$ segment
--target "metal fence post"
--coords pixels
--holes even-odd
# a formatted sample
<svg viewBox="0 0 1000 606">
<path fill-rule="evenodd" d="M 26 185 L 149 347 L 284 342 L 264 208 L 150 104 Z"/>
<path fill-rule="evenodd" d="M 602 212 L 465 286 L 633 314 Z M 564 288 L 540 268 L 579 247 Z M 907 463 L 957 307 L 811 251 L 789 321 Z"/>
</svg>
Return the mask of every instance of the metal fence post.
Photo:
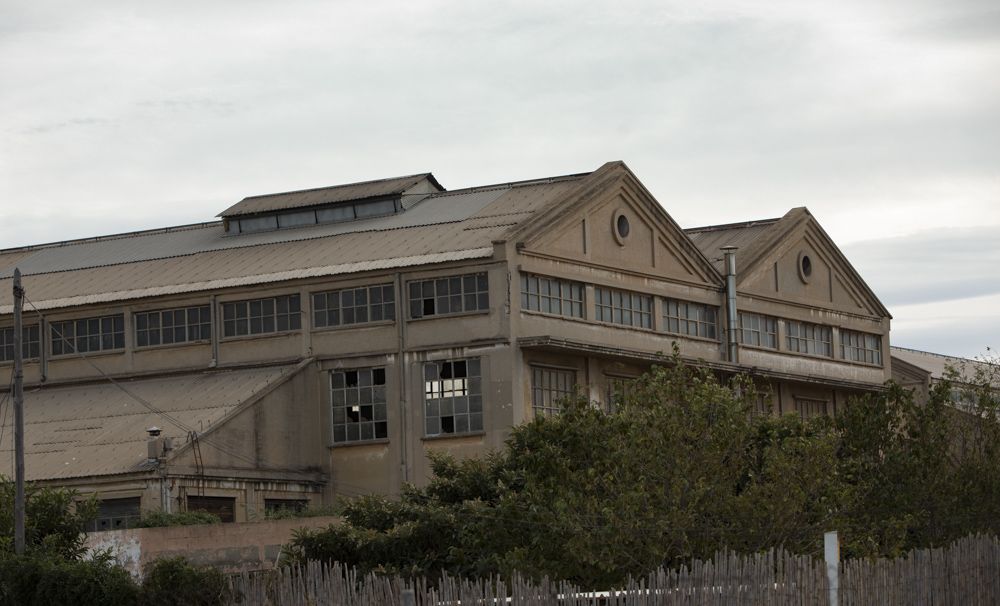
<svg viewBox="0 0 1000 606">
<path fill-rule="evenodd" d="M 836 531 L 833 531 L 824 533 L 824 557 L 826 564 L 829 592 L 829 606 L 839 606 L 839 546 L 838 535 Z"/>
</svg>

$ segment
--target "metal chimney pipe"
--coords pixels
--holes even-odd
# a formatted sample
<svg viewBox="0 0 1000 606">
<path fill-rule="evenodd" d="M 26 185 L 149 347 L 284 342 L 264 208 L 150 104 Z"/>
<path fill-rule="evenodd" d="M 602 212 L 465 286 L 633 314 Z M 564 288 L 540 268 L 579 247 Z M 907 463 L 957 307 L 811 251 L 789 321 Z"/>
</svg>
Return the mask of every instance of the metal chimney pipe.
<svg viewBox="0 0 1000 606">
<path fill-rule="evenodd" d="M 724 255 L 725 274 L 726 278 L 727 314 L 727 340 L 728 360 L 733 363 L 738 363 L 738 333 L 736 297 L 736 246 L 725 246 L 720 249 Z"/>
</svg>

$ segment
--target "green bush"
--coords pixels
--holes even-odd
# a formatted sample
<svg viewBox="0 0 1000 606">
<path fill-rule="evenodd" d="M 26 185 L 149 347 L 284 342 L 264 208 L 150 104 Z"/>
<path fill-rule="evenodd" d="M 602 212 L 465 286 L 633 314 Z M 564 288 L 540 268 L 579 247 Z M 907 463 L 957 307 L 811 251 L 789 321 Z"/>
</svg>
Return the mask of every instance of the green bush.
<svg viewBox="0 0 1000 606">
<path fill-rule="evenodd" d="M 143 606 L 215 606 L 229 603 L 230 593 L 225 576 L 217 569 L 193 565 L 185 557 L 160 558 L 147 566 L 144 571 L 145 575 L 141 594 Z"/>
<path fill-rule="evenodd" d="M 83 531 L 87 523 L 96 517 L 97 506 L 95 497 L 80 501 L 77 491 L 69 489 L 47 487 L 29 483 L 25 488 L 25 535 L 26 551 L 53 555 L 68 559 L 77 559 L 85 552 Z M 15 485 L 7 478 L 0 476 L 0 554 L 13 552 Z"/>
<path fill-rule="evenodd" d="M 205 524 L 217 524 L 222 522 L 218 515 L 206 512 L 198 511 L 191 511 L 168 513 L 157 511 L 145 514 L 136 526 L 142 528 L 177 526 L 181 526 Z"/>
<path fill-rule="evenodd" d="M 0 606 L 27 606 L 82 605 L 99 604 L 103 606 L 139 606 L 139 588 L 125 569 L 106 557 L 93 560 L 67 560 L 57 556 L 36 553 L 23 556 L 6 555 L 0 558 Z"/>
</svg>

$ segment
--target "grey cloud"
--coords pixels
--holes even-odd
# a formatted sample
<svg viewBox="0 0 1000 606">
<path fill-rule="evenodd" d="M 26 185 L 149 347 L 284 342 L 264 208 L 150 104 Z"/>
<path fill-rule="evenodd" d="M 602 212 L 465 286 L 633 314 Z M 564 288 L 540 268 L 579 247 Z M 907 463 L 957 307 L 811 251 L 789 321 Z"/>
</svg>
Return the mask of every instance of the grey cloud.
<svg viewBox="0 0 1000 606">
<path fill-rule="evenodd" d="M 908 236 L 855 243 L 842 247 L 844 252 L 884 303 L 889 306 L 946 301 L 1000 293 L 1000 225 L 986 225 L 978 228 L 941 228 Z"/>
<path fill-rule="evenodd" d="M 29 135 L 46 134 L 66 129 L 80 127 L 99 126 L 111 124 L 117 122 L 111 119 L 91 117 L 81 117 L 79 118 L 71 118 L 63 120 L 37 124 L 21 129 L 18 133 Z"/>
</svg>

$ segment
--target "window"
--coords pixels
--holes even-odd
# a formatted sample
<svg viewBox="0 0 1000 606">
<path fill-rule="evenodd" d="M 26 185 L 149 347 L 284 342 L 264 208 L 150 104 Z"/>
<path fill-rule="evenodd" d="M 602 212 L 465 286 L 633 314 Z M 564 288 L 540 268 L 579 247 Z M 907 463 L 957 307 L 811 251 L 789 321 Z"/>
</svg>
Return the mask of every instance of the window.
<svg viewBox="0 0 1000 606">
<path fill-rule="evenodd" d="M 787 321 L 786 326 L 788 351 L 831 357 L 832 353 L 831 327 L 801 322 Z"/>
<path fill-rule="evenodd" d="M 532 367 L 532 405 L 536 415 L 551 415 L 556 414 L 561 410 L 563 401 L 576 395 L 575 391 L 576 371 L 537 367 Z"/>
<path fill-rule="evenodd" d="M 226 337 L 263 334 L 301 329 L 300 302 L 298 293 L 270 298 L 242 301 L 223 304 L 223 333 Z"/>
<path fill-rule="evenodd" d="M 707 305 L 670 299 L 665 299 L 664 304 L 664 328 L 666 332 L 712 339 L 717 339 L 717 308 Z"/>
<path fill-rule="evenodd" d="M 523 309 L 580 318 L 584 317 L 583 295 L 584 287 L 583 283 L 525 274 L 521 274 L 521 304 Z"/>
<path fill-rule="evenodd" d="M 339 370 L 331 372 L 331 389 L 333 440 L 334 444 L 387 438 L 387 416 L 386 373 L 384 368 L 367 368 L 363 369 Z"/>
<path fill-rule="evenodd" d="M 619 406 L 630 394 L 633 388 L 635 378 L 607 376 L 607 390 L 605 404 L 605 411 L 609 413 L 615 412 Z"/>
<path fill-rule="evenodd" d="M 881 343 L 880 335 L 841 329 L 840 333 L 841 347 L 841 357 L 846 360 L 882 366 Z"/>
<path fill-rule="evenodd" d="M 105 499 L 98 501 L 98 509 L 96 518 L 86 526 L 88 531 L 103 531 L 125 529 L 134 527 L 141 517 L 140 506 L 140 497 Z"/>
<path fill-rule="evenodd" d="M 749 345 L 777 349 L 777 321 L 774 317 L 748 312 L 738 312 L 740 342 Z"/>
<path fill-rule="evenodd" d="M 600 287 L 595 287 L 595 308 L 598 321 L 652 329 L 652 297 L 638 293 Z"/>
<path fill-rule="evenodd" d="M 23 359 L 32 359 L 40 357 L 40 329 L 39 325 L 32 325 L 30 326 L 22 326 L 22 337 L 21 346 Z M 14 327 L 7 327 L 0 329 L 0 362 L 14 361 Z"/>
<path fill-rule="evenodd" d="M 222 522 L 235 522 L 235 497 L 220 497 L 189 495 L 187 497 L 187 511 L 199 511 L 218 515 Z"/>
<path fill-rule="evenodd" d="M 478 273 L 442 278 L 409 282 L 410 318 L 419 318 L 427 316 L 489 310 L 488 282 L 487 273 Z"/>
<path fill-rule="evenodd" d="M 302 499 L 273 499 L 265 498 L 264 502 L 265 518 L 276 517 L 280 517 L 284 513 L 300 513 L 304 511 L 308 508 L 308 500 Z"/>
<path fill-rule="evenodd" d="M 820 416 L 827 416 L 827 401 L 823 400 L 807 398 L 800 398 L 796 397 L 794 400 L 795 407 L 801 418 L 805 420 Z"/>
<path fill-rule="evenodd" d="M 424 364 L 425 404 L 425 435 L 430 436 L 477 431 L 483 430 L 483 416 L 482 385 L 480 361 L 478 358 L 430 362 Z"/>
<path fill-rule="evenodd" d="M 211 339 L 211 324 L 210 309 L 208 305 L 192 307 L 136 313 L 134 317 L 136 329 L 136 346 L 141 347 L 206 340 Z"/>
<path fill-rule="evenodd" d="M 384 284 L 317 293 L 313 294 L 313 325 L 318 328 L 374 322 L 395 319 L 394 288 L 392 284 Z"/>
<path fill-rule="evenodd" d="M 55 322 L 51 323 L 51 350 L 53 355 L 81 353 L 124 349 L 124 314 L 116 314 L 101 317 Z"/>
</svg>

